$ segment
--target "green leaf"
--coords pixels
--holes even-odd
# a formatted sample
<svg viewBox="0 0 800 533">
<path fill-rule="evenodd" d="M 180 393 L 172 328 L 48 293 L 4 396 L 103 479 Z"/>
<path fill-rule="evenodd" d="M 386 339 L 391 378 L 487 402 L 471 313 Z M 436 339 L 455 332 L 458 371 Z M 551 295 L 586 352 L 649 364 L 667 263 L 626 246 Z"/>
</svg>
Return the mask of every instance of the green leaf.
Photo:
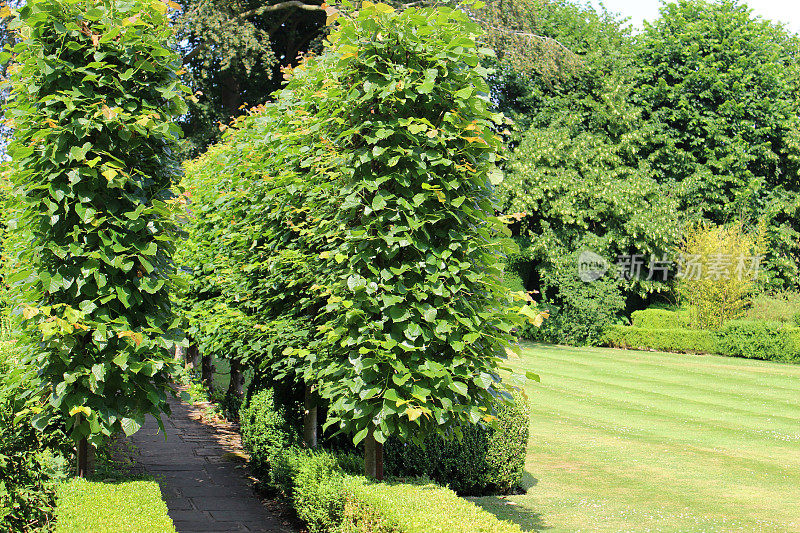
<svg viewBox="0 0 800 533">
<path fill-rule="evenodd" d="M 121 426 L 126 436 L 130 436 L 138 432 L 141 427 L 141 423 L 135 419 L 131 418 L 121 418 Z"/>
<path fill-rule="evenodd" d="M 450 383 L 448 387 L 453 391 L 462 396 L 467 397 L 468 395 L 468 389 L 467 385 L 462 382 L 453 381 L 455 382 Z"/>
</svg>

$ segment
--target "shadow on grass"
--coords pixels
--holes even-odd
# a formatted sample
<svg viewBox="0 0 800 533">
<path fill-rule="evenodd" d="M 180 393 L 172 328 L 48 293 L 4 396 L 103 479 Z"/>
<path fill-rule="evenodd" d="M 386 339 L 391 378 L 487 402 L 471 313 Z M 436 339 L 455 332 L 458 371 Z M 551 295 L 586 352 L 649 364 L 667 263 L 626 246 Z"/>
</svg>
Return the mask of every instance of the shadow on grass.
<svg viewBox="0 0 800 533">
<path fill-rule="evenodd" d="M 488 512 L 500 519 L 515 523 L 521 527 L 523 531 L 544 531 L 550 528 L 544 521 L 542 515 L 534 510 L 515 503 L 505 497 L 495 496 L 490 496 L 486 497 L 470 498 L 474 503 Z M 538 480 L 529 473 L 525 472 L 521 481 L 522 487 L 526 492 L 537 484 Z"/>
</svg>

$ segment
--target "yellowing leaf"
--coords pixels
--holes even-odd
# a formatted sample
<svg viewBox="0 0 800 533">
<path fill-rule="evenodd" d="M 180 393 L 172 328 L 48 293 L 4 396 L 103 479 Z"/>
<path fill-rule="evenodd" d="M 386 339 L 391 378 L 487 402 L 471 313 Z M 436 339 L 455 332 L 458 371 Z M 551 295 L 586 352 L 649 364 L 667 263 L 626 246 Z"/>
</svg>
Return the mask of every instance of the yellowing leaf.
<svg viewBox="0 0 800 533">
<path fill-rule="evenodd" d="M 110 108 L 106 105 L 103 105 L 101 111 L 103 116 L 108 120 L 110 120 L 117 116 L 120 112 L 118 108 L 113 108 L 115 109 Z"/>
<path fill-rule="evenodd" d="M 419 408 L 412 408 L 410 407 L 406 409 L 405 414 L 408 416 L 410 421 L 413 421 L 419 418 L 423 413 L 423 409 Z"/>
<path fill-rule="evenodd" d="M 113 180 L 118 174 L 118 171 L 110 168 L 102 172 L 102 175 L 109 181 Z"/>
<path fill-rule="evenodd" d="M 438 132 L 438 130 L 435 129 L 428 131 L 427 134 L 426 134 L 428 138 L 432 138 L 437 136 Z"/>
<path fill-rule="evenodd" d="M 69 416 L 74 416 L 77 414 L 81 413 L 88 417 L 89 415 L 90 417 L 92 412 L 90 407 L 84 406 L 77 406 L 72 408 L 69 412 Z"/>
<path fill-rule="evenodd" d="M 160 14 L 163 15 L 167 14 L 168 8 L 167 4 L 163 3 L 160 1 L 156 1 L 152 3 L 152 8 Z"/>
<path fill-rule="evenodd" d="M 26 320 L 30 319 L 39 314 L 39 310 L 38 308 L 30 307 L 26 307 L 23 311 L 23 316 Z"/>
<path fill-rule="evenodd" d="M 322 259 L 329 259 L 331 256 L 331 252 L 329 251 L 323 251 L 325 252 L 321 252 L 319 256 Z"/>
<path fill-rule="evenodd" d="M 3 5 L 0 9 L 0 18 L 5 18 L 13 16 L 13 13 L 7 5 Z"/>
<path fill-rule="evenodd" d="M 173 1 L 169 0 L 168 2 L 167 0 L 167 5 L 171 8 L 180 11 L 182 10 L 182 7 L 177 3 Z"/>
</svg>

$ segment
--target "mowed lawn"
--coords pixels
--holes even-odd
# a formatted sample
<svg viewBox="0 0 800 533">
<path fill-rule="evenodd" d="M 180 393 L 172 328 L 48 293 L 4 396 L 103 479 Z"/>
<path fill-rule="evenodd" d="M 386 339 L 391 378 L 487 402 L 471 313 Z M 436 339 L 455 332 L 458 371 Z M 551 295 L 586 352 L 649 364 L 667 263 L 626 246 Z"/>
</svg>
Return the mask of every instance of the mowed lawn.
<svg viewBox="0 0 800 533">
<path fill-rule="evenodd" d="M 543 382 L 526 387 L 531 403 L 531 436 L 526 463 L 528 494 L 501 498 L 479 498 L 475 501 L 503 518 L 513 520 L 529 531 L 692 531 L 800 531 L 800 366 L 712 356 L 681 355 L 606 349 L 526 345 L 522 357 L 510 361 L 516 369 L 537 371 Z"/>
</svg>

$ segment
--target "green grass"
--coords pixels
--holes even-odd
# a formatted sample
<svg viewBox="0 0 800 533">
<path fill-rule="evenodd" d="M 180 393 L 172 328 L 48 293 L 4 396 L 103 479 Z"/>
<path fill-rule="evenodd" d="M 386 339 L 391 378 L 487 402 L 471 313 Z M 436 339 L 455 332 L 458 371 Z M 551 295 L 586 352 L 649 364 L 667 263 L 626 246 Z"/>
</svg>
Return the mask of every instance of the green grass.
<svg viewBox="0 0 800 533">
<path fill-rule="evenodd" d="M 99 482 L 74 479 L 59 486 L 57 497 L 55 533 L 175 533 L 175 528 L 167 513 L 167 507 L 162 498 L 158 482 L 145 480 L 118 482 Z"/>
<path fill-rule="evenodd" d="M 647 531 L 670 532 L 754 531 L 800 531 L 800 366 L 713 356 L 682 355 L 594 348 L 577 348 L 527 345 L 522 357 L 510 361 L 518 370 L 531 370 L 540 374 L 543 382 L 526 387 L 531 403 L 531 437 L 526 463 L 528 494 L 501 498 L 479 498 L 474 501 L 502 518 L 513 520 L 529 531 Z"/>
</svg>

